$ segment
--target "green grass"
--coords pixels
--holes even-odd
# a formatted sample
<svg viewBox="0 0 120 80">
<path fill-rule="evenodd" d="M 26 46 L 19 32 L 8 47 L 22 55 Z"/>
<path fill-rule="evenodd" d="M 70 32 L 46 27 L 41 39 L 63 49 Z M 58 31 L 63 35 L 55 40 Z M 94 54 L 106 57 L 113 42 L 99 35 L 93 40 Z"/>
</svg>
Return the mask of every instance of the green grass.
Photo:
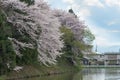
<svg viewBox="0 0 120 80">
<path fill-rule="evenodd" d="M 6 76 L 0 76 L 0 80 L 5 80 Z"/>
<path fill-rule="evenodd" d="M 70 72 L 77 71 L 76 67 L 71 64 L 66 58 L 61 58 L 63 59 L 58 59 L 58 61 L 56 65 L 54 65 L 47 67 L 43 65 L 38 64 L 30 65 L 25 65 L 23 69 L 24 70 L 22 70 L 18 72 L 13 71 L 8 74 L 7 77 L 8 78 L 17 78 L 22 77 L 35 75 L 44 76 L 48 75 L 52 73 L 66 73 Z"/>
</svg>

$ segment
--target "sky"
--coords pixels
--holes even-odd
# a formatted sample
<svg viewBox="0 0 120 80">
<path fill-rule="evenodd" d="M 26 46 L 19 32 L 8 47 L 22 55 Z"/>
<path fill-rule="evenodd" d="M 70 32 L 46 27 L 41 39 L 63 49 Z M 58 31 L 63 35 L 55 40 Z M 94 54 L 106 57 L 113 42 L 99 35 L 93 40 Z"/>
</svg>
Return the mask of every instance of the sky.
<svg viewBox="0 0 120 80">
<path fill-rule="evenodd" d="M 95 39 L 93 43 L 94 47 L 93 49 L 94 51 L 97 44 L 98 51 L 99 53 L 110 52 L 119 52 L 120 48 L 120 36 L 119 38 L 120 32 L 120 0 L 45 0 L 51 7 L 51 8 L 55 9 L 54 8 L 65 10 L 68 11 L 71 7 L 75 13 L 79 18 L 80 20 L 84 20 L 86 25 L 90 28 L 91 32 L 94 34 L 96 39 Z"/>
</svg>

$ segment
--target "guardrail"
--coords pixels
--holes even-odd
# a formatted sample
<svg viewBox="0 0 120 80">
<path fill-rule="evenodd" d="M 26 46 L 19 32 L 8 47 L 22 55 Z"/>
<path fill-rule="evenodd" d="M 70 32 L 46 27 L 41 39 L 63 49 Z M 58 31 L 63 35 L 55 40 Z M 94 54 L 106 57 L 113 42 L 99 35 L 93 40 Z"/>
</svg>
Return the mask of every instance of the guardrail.
<svg viewBox="0 0 120 80">
<path fill-rule="evenodd" d="M 84 65 L 81 67 L 86 68 L 120 68 L 120 65 Z"/>
</svg>

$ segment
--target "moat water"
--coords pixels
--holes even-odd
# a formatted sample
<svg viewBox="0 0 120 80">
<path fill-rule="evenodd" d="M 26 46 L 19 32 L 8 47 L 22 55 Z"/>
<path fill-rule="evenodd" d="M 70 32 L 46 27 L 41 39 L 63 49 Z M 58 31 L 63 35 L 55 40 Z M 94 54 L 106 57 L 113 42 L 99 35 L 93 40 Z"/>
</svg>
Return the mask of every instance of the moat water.
<svg viewBox="0 0 120 80">
<path fill-rule="evenodd" d="M 37 78 L 27 79 L 30 80 L 120 80 L 120 68 L 87 68 L 85 69 L 84 69 L 81 71 L 77 73 L 67 73 L 58 75 L 54 75 L 43 77 Z"/>
</svg>

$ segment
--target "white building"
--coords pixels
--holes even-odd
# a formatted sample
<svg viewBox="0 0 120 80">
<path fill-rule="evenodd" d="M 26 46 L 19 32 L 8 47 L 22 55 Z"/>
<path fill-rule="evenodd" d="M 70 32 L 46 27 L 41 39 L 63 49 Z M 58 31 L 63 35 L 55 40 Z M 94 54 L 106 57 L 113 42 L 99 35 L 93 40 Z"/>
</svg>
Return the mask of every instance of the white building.
<svg viewBox="0 0 120 80">
<path fill-rule="evenodd" d="M 120 53 L 118 53 L 110 52 L 112 53 L 108 52 L 110 53 L 98 54 L 84 54 L 84 56 L 87 60 L 88 58 L 89 63 L 92 65 L 120 65 Z"/>
</svg>

